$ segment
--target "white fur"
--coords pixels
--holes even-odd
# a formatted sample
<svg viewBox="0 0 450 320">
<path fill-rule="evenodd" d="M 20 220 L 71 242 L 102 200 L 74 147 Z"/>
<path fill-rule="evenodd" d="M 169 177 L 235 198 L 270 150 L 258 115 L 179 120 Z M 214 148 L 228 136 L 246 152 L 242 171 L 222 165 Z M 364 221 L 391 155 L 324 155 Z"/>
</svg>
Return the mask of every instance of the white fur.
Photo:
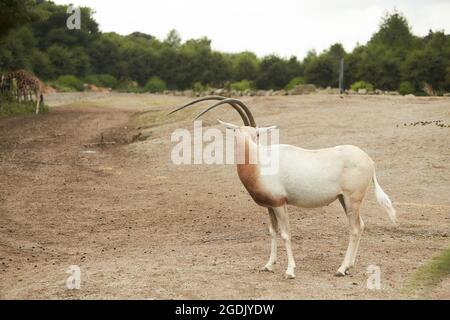
<svg viewBox="0 0 450 320">
<path fill-rule="evenodd" d="M 264 128 L 240 127 L 220 121 L 225 127 L 236 131 L 238 141 L 247 141 L 250 152 L 257 149 L 260 164 L 277 156 L 279 163 L 278 169 L 272 175 L 260 174 L 260 187 L 273 197 L 279 199 L 285 199 L 287 204 L 307 208 L 326 206 L 339 198 L 344 202 L 350 228 L 350 242 L 344 260 L 336 275 L 342 276 L 348 273 L 349 268 L 354 265 L 359 244 L 364 225 L 359 213 L 360 206 L 369 185 L 373 180 L 377 201 L 387 212 L 392 221 L 396 223 L 396 213 L 389 198 L 380 187 L 376 178 L 374 164 L 371 158 L 363 151 L 357 147 L 350 145 L 343 145 L 325 149 L 309 150 L 285 144 L 278 144 L 266 146 L 258 145 L 254 139 L 259 130 L 269 130 L 273 128 Z M 295 261 L 293 257 L 289 227 L 289 220 L 285 205 L 269 208 L 270 222 L 269 230 L 272 238 L 271 243 L 271 254 L 268 262 L 263 269 L 271 272 L 276 261 L 276 232 L 278 228 L 285 243 L 288 256 L 288 267 L 285 274 L 289 278 L 294 278 Z M 236 148 L 246 147 L 237 143 Z"/>
<path fill-rule="evenodd" d="M 394 224 L 397 224 L 396 210 L 393 206 L 391 201 L 387 194 L 383 191 L 377 180 L 375 172 L 373 176 L 373 181 L 375 189 L 376 198 L 379 204 L 385 209 L 389 216 L 389 217 Z"/>
</svg>

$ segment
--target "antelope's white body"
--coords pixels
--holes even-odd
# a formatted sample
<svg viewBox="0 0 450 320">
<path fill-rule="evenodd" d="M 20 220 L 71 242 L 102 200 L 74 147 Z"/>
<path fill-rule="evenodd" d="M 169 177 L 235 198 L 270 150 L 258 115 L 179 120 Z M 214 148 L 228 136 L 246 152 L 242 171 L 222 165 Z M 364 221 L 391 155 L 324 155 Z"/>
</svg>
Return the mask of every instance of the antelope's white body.
<svg viewBox="0 0 450 320">
<path fill-rule="evenodd" d="M 355 263 L 356 255 L 364 226 L 359 210 L 362 201 L 372 180 L 378 202 L 383 206 L 392 221 L 396 223 L 396 213 L 389 198 L 378 184 L 375 173 L 374 162 L 365 152 L 353 145 L 343 145 L 325 149 L 309 150 L 285 144 L 279 144 L 266 146 L 258 144 L 257 131 L 265 128 L 239 127 L 222 122 L 227 128 L 235 130 L 237 158 L 246 159 L 246 162 L 236 164 L 239 178 L 256 203 L 269 209 L 271 224 L 269 230 L 272 236 L 271 253 L 268 263 L 264 266 L 264 270 L 272 271 L 276 260 L 277 247 L 276 242 L 276 232 L 279 226 L 281 235 L 285 242 L 288 255 L 288 267 L 286 271 L 287 278 L 294 278 L 295 263 L 291 247 L 291 240 L 286 204 L 306 208 L 323 207 L 339 199 L 348 217 L 350 228 L 350 241 L 344 260 L 336 275 L 344 276 Z M 272 164 L 272 170 L 264 171 L 264 165 Z M 255 164 L 248 159 L 259 159 Z"/>
<path fill-rule="evenodd" d="M 260 159 L 270 155 L 278 158 L 279 165 L 278 172 L 272 175 L 260 174 L 262 187 L 277 197 L 286 198 L 286 203 L 297 206 L 307 208 L 322 207 L 335 201 L 338 195 L 347 192 L 352 193 L 365 191 L 369 185 L 374 173 L 374 167 L 373 162 L 365 152 L 355 146 L 347 145 L 315 150 L 308 150 L 289 145 L 282 144 L 265 147 L 271 150 L 260 150 Z"/>
<path fill-rule="evenodd" d="M 288 214 L 286 204 L 307 208 L 321 207 L 329 204 L 338 199 L 343 207 L 348 219 L 350 234 L 349 244 L 343 261 L 335 275 L 342 276 L 347 274 L 349 269 L 354 265 L 364 225 L 360 212 L 361 203 L 371 182 L 374 184 L 377 201 L 385 210 L 392 221 L 396 223 L 396 213 L 389 198 L 380 187 L 377 180 L 373 161 L 366 153 L 357 147 L 350 145 L 343 145 L 325 149 L 309 150 L 286 144 L 277 144 L 265 146 L 259 144 L 259 134 L 274 129 L 275 127 L 258 128 L 249 108 L 240 100 L 218 96 L 207 96 L 192 101 L 172 111 L 173 113 L 199 102 L 210 100 L 220 100 L 199 114 L 197 118 L 218 106 L 227 104 L 234 108 L 240 115 L 244 123 L 242 127 L 220 121 L 225 127 L 234 131 L 236 139 L 236 152 L 237 158 L 246 160 L 237 164 L 237 170 L 240 180 L 256 203 L 268 208 L 270 223 L 269 230 L 271 237 L 270 257 L 263 270 L 272 271 L 277 259 L 277 231 L 280 230 L 281 236 L 285 243 L 288 261 L 286 273 L 287 278 L 295 278 L 295 263 L 291 245 L 291 239 Z M 254 163 L 249 159 L 258 159 Z M 268 163 L 270 170 L 266 170 Z"/>
</svg>

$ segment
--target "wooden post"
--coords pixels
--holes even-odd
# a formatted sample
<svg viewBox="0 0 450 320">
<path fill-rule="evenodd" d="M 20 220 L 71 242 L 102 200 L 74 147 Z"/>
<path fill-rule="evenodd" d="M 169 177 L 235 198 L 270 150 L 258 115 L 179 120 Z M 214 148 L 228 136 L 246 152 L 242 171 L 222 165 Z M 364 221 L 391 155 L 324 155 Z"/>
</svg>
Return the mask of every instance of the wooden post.
<svg viewBox="0 0 450 320">
<path fill-rule="evenodd" d="M 344 58 L 342 58 L 340 59 L 339 74 L 339 91 L 341 95 L 344 91 Z"/>
</svg>

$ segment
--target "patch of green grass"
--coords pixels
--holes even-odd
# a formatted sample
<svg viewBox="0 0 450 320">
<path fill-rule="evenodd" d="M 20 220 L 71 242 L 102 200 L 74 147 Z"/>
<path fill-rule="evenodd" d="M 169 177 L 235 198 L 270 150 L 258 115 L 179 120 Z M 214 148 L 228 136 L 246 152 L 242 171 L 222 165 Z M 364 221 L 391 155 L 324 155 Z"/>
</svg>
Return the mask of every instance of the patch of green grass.
<svg viewBox="0 0 450 320">
<path fill-rule="evenodd" d="M 240 81 L 231 83 L 230 86 L 230 88 L 231 90 L 242 91 L 250 90 L 252 88 L 252 84 L 250 81 L 246 80 L 242 80 Z"/>
<path fill-rule="evenodd" d="M 147 128 L 154 127 L 170 121 L 171 119 L 167 116 L 168 112 L 166 111 L 151 110 L 143 113 L 138 117 L 137 122 L 139 124 Z"/>
<path fill-rule="evenodd" d="M 2 101 L 0 104 L 0 117 L 5 116 L 30 113 L 35 113 L 36 103 L 31 101 L 24 102 L 8 101 Z M 46 112 L 48 111 L 48 107 L 44 104 L 40 104 L 40 113 Z"/>
<path fill-rule="evenodd" d="M 80 79 L 72 75 L 63 75 L 52 81 L 49 81 L 48 84 L 49 85 L 55 88 L 59 91 L 64 92 L 69 92 L 82 91 L 84 90 L 83 83 Z"/>
<path fill-rule="evenodd" d="M 291 79 L 289 83 L 285 86 L 285 90 L 290 91 L 288 90 L 292 90 L 295 86 L 303 84 L 305 84 L 305 81 L 303 77 L 296 77 L 292 79 Z"/>
<path fill-rule="evenodd" d="M 369 92 L 372 92 L 374 89 L 373 85 L 365 81 L 357 81 L 351 85 L 351 89 L 357 92 L 358 92 L 359 89 L 365 89 Z"/>
<path fill-rule="evenodd" d="M 126 93 L 146 93 L 148 92 L 145 88 L 141 87 L 130 87 L 128 88 L 119 88 L 116 90 L 117 92 Z"/>
<path fill-rule="evenodd" d="M 166 90 L 166 84 L 163 80 L 156 76 L 154 76 L 147 80 L 145 87 L 144 85 L 144 87 L 145 91 L 153 93 L 160 92 Z"/>
<path fill-rule="evenodd" d="M 406 288 L 406 293 L 411 294 L 417 293 L 418 291 L 422 291 L 429 292 L 445 278 L 450 275 L 450 247 L 437 255 L 430 261 L 424 265 L 419 268 L 412 277 Z"/>
<path fill-rule="evenodd" d="M 98 87 L 105 87 L 115 89 L 118 85 L 118 81 L 114 76 L 107 74 L 91 74 L 85 77 L 84 77 L 83 81 L 84 83 L 93 84 Z"/>
</svg>

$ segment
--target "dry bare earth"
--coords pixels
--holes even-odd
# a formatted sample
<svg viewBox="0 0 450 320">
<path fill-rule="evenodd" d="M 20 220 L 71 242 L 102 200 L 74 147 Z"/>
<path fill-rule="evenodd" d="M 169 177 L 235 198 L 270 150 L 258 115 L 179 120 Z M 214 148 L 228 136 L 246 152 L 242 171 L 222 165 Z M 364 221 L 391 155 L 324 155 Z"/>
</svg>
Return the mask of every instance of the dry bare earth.
<svg viewBox="0 0 450 320">
<path fill-rule="evenodd" d="M 168 109 L 190 99 L 179 97 L 124 94 L 57 95 L 48 98 L 53 107 L 47 115 L 0 118 L 0 298 L 40 298 L 155 298 L 277 298 L 288 299 L 321 298 L 342 299 L 377 298 L 409 298 L 403 289 L 413 272 L 440 250 L 449 247 L 450 224 L 449 129 L 433 125 L 404 127 L 403 123 L 424 120 L 441 120 L 450 124 L 450 99 L 440 98 L 352 96 L 341 99 L 337 96 L 323 95 L 259 98 L 244 99 L 252 106 L 258 123 L 265 125 L 277 124 L 281 129 L 281 142 L 309 148 L 319 148 L 342 144 L 355 144 L 369 153 L 376 163 L 380 184 L 396 203 L 400 225 L 397 229 L 391 225 L 385 213 L 375 203 L 371 189 L 361 211 L 367 224 L 356 265 L 349 277 L 339 278 L 332 276 L 342 261 L 348 240 L 346 216 L 337 202 L 325 208 L 313 209 L 289 208 L 297 268 L 296 280 L 284 280 L 286 258 L 283 243 L 279 241 L 279 260 L 274 273 L 257 272 L 269 256 L 268 218 L 265 210 L 252 202 L 240 183 L 233 167 L 212 165 L 175 166 L 170 160 L 170 135 L 177 127 L 192 129 L 191 110 L 170 118 L 163 117 Z M 371 264 L 379 264 L 382 274 L 382 291 L 368 290 L 366 286 L 366 267 Z M 66 290 L 67 267 L 74 264 L 82 268 L 81 290 Z M 224 114 L 219 112 L 205 116 L 205 125 L 215 125 L 215 117 L 240 122 L 231 109 Z M 430 294 L 434 297 L 450 299 L 448 278 Z M 128 144 L 138 126 L 150 137 L 145 141 Z M 117 143 L 103 146 L 84 146 L 100 141 L 102 133 L 104 141 Z"/>
</svg>

